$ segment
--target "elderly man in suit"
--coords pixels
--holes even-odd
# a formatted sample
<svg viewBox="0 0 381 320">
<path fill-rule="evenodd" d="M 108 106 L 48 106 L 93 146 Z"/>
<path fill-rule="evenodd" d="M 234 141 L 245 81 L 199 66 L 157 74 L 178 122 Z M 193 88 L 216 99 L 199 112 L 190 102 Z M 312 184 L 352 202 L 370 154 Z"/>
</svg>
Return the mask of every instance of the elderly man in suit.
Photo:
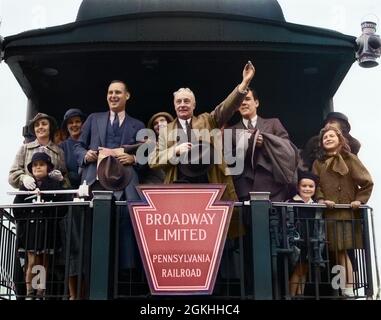
<svg viewBox="0 0 381 320">
<path fill-rule="evenodd" d="M 297 149 L 292 143 L 286 130 L 277 118 L 273 118 L 265 119 L 257 115 L 257 110 L 260 105 L 258 95 L 254 89 L 250 88 L 239 109 L 242 118 L 238 123 L 230 128 L 233 130 L 233 150 L 237 150 L 239 143 L 245 143 L 245 158 L 243 171 L 239 174 L 233 176 L 234 186 L 240 201 L 249 200 L 249 192 L 256 191 L 270 192 L 270 200 L 275 201 L 283 201 L 287 199 L 289 191 L 288 186 L 296 182 L 296 173 L 298 157 Z"/>
<path fill-rule="evenodd" d="M 163 169 L 166 175 L 164 183 L 182 182 L 195 183 L 218 183 L 225 184 L 226 188 L 222 196 L 222 200 L 237 200 L 237 196 L 234 189 L 232 178 L 228 173 L 226 164 L 222 156 L 221 145 L 217 140 L 222 140 L 221 137 L 213 137 L 208 140 L 206 144 L 210 144 L 212 149 L 220 150 L 221 157 L 219 162 L 212 158 L 209 165 L 205 166 L 177 163 L 181 157 L 186 157 L 190 154 L 190 150 L 200 141 L 193 137 L 197 136 L 197 132 L 206 131 L 211 132 L 215 129 L 221 129 L 230 119 L 239 107 L 247 93 L 247 89 L 251 81 L 255 74 L 255 69 L 250 60 L 245 66 L 242 73 L 242 81 L 229 95 L 225 100 L 221 103 L 210 113 L 204 113 L 198 116 L 193 115 L 196 105 L 195 96 L 189 88 L 181 88 L 174 93 L 174 107 L 176 112 L 177 118 L 167 125 L 166 129 L 160 131 L 159 136 L 159 140 L 155 151 L 150 154 L 149 159 L 149 164 L 151 168 L 158 168 Z M 238 228 L 238 215 L 233 214 L 229 229 L 229 237 L 235 237 L 243 231 Z M 182 135 L 186 136 L 188 140 L 178 139 L 173 137 L 181 137 Z"/>
<path fill-rule="evenodd" d="M 193 115 L 196 105 L 195 94 L 188 88 L 181 88 L 174 93 L 174 106 L 177 117 L 175 120 L 168 124 L 166 130 L 162 130 L 159 135 L 159 140 L 156 152 L 151 153 L 149 163 L 151 168 L 161 168 L 166 172 L 165 183 L 171 183 L 175 181 L 184 181 L 192 183 L 222 183 L 226 184 L 226 189 L 222 199 L 236 200 L 237 199 L 231 177 L 227 175 L 225 170 L 226 166 L 224 160 L 221 164 L 213 163 L 208 167 L 206 172 L 203 172 L 199 175 L 188 175 L 189 170 L 178 170 L 182 167 L 173 160 L 189 152 L 196 141 L 193 137 L 186 142 L 182 140 L 178 141 L 171 139 L 171 136 L 182 133 L 189 136 L 193 134 L 189 131 L 221 129 L 227 123 L 238 108 L 246 95 L 247 89 L 255 73 L 255 69 L 250 61 L 245 66 L 243 70 L 241 83 L 231 92 L 229 96 L 210 113 L 204 113 L 198 116 Z"/>
<path fill-rule="evenodd" d="M 94 113 L 89 116 L 82 127 L 82 132 L 78 143 L 75 147 L 75 153 L 79 164 L 82 169 L 81 180 L 87 182 L 92 189 L 104 189 L 97 179 L 97 163 L 99 151 L 103 148 L 113 149 L 123 147 L 123 145 L 135 144 L 137 132 L 145 127 L 142 122 L 129 116 L 126 112 L 126 104 L 130 97 L 127 86 L 123 81 L 115 80 L 110 83 L 107 93 L 107 99 L 109 110 L 105 112 Z M 137 252 L 131 222 L 128 214 L 128 210 L 124 209 L 121 213 L 120 218 L 120 236 L 119 243 L 120 253 L 119 257 L 120 267 L 124 269 L 135 267 L 136 257 Z M 114 193 L 117 200 L 121 200 L 124 198 L 128 200 L 140 200 L 135 187 L 139 183 L 135 165 L 136 161 L 134 155 L 123 152 L 116 156 L 117 160 L 125 166 L 131 166 L 133 170 L 130 170 L 132 176 L 130 182 L 124 191 L 118 191 Z"/>
</svg>

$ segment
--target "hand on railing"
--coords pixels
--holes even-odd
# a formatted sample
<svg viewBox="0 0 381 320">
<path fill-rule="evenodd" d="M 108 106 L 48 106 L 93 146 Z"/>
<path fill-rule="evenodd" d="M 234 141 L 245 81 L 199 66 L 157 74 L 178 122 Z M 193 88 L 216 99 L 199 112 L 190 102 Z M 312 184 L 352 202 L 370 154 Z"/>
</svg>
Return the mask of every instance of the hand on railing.
<svg viewBox="0 0 381 320">
<path fill-rule="evenodd" d="M 335 202 L 334 202 L 330 200 L 324 200 L 323 199 L 319 200 L 320 205 L 321 204 L 325 204 L 328 208 L 334 208 L 335 206 Z"/>
<path fill-rule="evenodd" d="M 357 209 L 361 206 L 361 202 L 359 201 L 353 201 L 352 203 L 351 201 L 351 206 L 353 209 Z"/>
</svg>

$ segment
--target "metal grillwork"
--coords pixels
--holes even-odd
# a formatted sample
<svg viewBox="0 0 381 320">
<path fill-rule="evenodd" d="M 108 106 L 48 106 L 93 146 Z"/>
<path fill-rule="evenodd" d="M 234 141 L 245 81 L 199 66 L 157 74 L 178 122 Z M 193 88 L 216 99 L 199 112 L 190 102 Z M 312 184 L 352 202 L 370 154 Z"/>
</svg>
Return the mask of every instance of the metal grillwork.
<svg viewBox="0 0 381 320">
<path fill-rule="evenodd" d="M 296 299 L 368 299 L 374 296 L 375 287 L 372 275 L 378 271 L 375 250 L 374 234 L 371 208 L 364 206 L 348 220 L 331 219 L 323 205 L 309 205 L 289 203 L 273 203 L 261 199 L 234 205 L 245 233 L 239 237 L 227 239 L 212 296 L 202 298 L 265 299 L 287 300 Z M 94 200 L 85 202 L 65 202 L 30 204 L 17 204 L 0 207 L 0 299 L 23 299 L 27 297 L 25 276 L 29 250 L 45 257 L 41 265 L 46 264 L 46 289 L 42 299 L 69 299 L 69 278 L 72 274 L 74 259 L 77 264 L 78 281 L 75 288 L 77 296 L 86 299 L 126 299 L 146 297 L 150 295 L 145 273 L 139 257 L 135 269 L 120 269 L 120 244 L 123 239 L 120 234 L 120 224 L 125 223 L 126 201 L 113 201 L 112 192 L 94 192 Z M 50 215 L 21 216 L 16 213 L 20 210 L 32 208 L 36 213 L 42 208 L 49 208 Z M 336 209 L 349 209 L 349 205 L 338 205 Z M 344 286 L 353 288 L 350 295 Z M 348 259 L 340 260 L 344 255 Z"/>
<path fill-rule="evenodd" d="M 79 297 L 84 289 L 81 284 L 85 283 L 86 273 L 85 267 L 89 265 L 88 261 L 90 253 L 86 246 L 88 242 L 85 231 L 88 227 L 86 223 L 90 214 L 89 202 L 57 202 L 53 203 L 27 204 L 14 204 L 1 209 L 0 216 L 0 265 L 1 269 L 0 280 L 0 299 L 69 299 L 69 276 L 76 274 L 78 278 L 77 293 Z M 28 266 L 32 279 L 28 278 Z M 36 262 L 32 268 L 32 259 Z"/>
<path fill-rule="evenodd" d="M 355 213 L 348 205 L 336 205 L 337 209 L 351 210 L 352 218 L 348 220 L 331 219 L 328 212 L 322 205 L 309 205 L 278 203 L 273 203 L 273 208 L 271 214 L 271 231 L 273 243 L 272 254 L 273 269 L 275 274 L 274 299 L 363 299 L 372 298 L 374 291 L 372 272 L 372 254 L 371 237 L 374 233 L 370 231 L 370 208 L 365 206 Z"/>
</svg>

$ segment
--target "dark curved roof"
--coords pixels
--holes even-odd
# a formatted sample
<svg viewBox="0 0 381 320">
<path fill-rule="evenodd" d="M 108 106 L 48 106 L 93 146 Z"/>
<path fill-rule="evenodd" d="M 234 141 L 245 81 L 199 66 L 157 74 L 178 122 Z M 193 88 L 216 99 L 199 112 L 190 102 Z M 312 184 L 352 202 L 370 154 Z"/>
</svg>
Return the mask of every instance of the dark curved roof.
<svg viewBox="0 0 381 320">
<path fill-rule="evenodd" d="M 110 1 L 100 0 L 83 0 L 77 15 L 77 21 L 82 21 L 123 15 L 130 14 L 160 12 L 191 12 L 214 13 L 236 15 L 279 21 L 285 21 L 284 15 L 280 6 L 276 0 L 184 0 L 114 0 Z"/>
</svg>

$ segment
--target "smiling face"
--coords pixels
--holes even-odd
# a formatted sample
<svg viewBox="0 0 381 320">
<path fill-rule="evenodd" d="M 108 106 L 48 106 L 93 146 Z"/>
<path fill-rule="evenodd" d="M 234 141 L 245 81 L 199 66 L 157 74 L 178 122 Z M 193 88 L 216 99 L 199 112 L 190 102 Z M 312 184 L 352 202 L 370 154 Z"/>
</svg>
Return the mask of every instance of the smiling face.
<svg viewBox="0 0 381 320">
<path fill-rule="evenodd" d="M 193 93 L 187 90 L 181 90 L 181 89 L 175 93 L 174 98 L 174 105 L 177 116 L 180 119 L 186 120 L 191 118 L 193 116 L 193 112 L 195 108 L 195 98 Z"/>
<path fill-rule="evenodd" d="M 254 93 L 250 90 L 244 99 L 240 106 L 239 111 L 241 115 L 244 119 L 251 119 L 257 115 L 257 109 L 259 105 L 259 100 L 254 98 L 253 94 Z"/>
<path fill-rule="evenodd" d="M 107 96 L 107 100 L 109 107 L 110 111 L 117 112 L 117 113 L 122 111 L 125 110 L 126 103 L 130 96 L 129 92 L 127 90 L 125 85 L 121 82 L 110 83 L 108 90 Z"/>
<path fill-rule="evenodd" d="M 329 131 L 325 132 L 322 138 L 322 145 L 325 151 L 329 153 L 332 153 L 338 151 L 340 147 L 340 142 L 339 138 L 337 134 L 334 130 L 327 130 Z"/>
<path fill-rule="evenodd" d="M 41 160 L 37 160 L 33 162 L 32 167 L 32 173 L 35 178 L 39 180 L 47 176 L 48 174 L 48 167 L 47 163 Z"/>
<path fill-rule="evenodd" d="M 316 187 L 315 182 L 314 180 L 306 178 L 304 178 L 300 180 L 298 184 L 298 192 L 304 202 L 307 202 L 314 196 Z"/>
<path fill-rule="evenodd" d="M 153 128 L 156 134 L 159 135 L 159 131 L 161 127 L 162 128 L 166 127 L 168 123 L 166 118 L 163 116 L 158 116 L 157 119 L 156 117 L 152 123 Z"/>
<path fill-rule="evenodd" d="M 69 118 L 67 122 L 67 129 L 71 138 L 76 139 L 78 139 L 81 133 L 82 121 L 80 116 L 76 116 Z"/>
<path fill-rule="evenodd" d="M 35 121 L 34 125 L 34 129 L 35 135 L 38 140 L 45 138 L 49 138 L 50 132 L 50 123 L 48 119 L 44 118 Z"/>
</svg>

